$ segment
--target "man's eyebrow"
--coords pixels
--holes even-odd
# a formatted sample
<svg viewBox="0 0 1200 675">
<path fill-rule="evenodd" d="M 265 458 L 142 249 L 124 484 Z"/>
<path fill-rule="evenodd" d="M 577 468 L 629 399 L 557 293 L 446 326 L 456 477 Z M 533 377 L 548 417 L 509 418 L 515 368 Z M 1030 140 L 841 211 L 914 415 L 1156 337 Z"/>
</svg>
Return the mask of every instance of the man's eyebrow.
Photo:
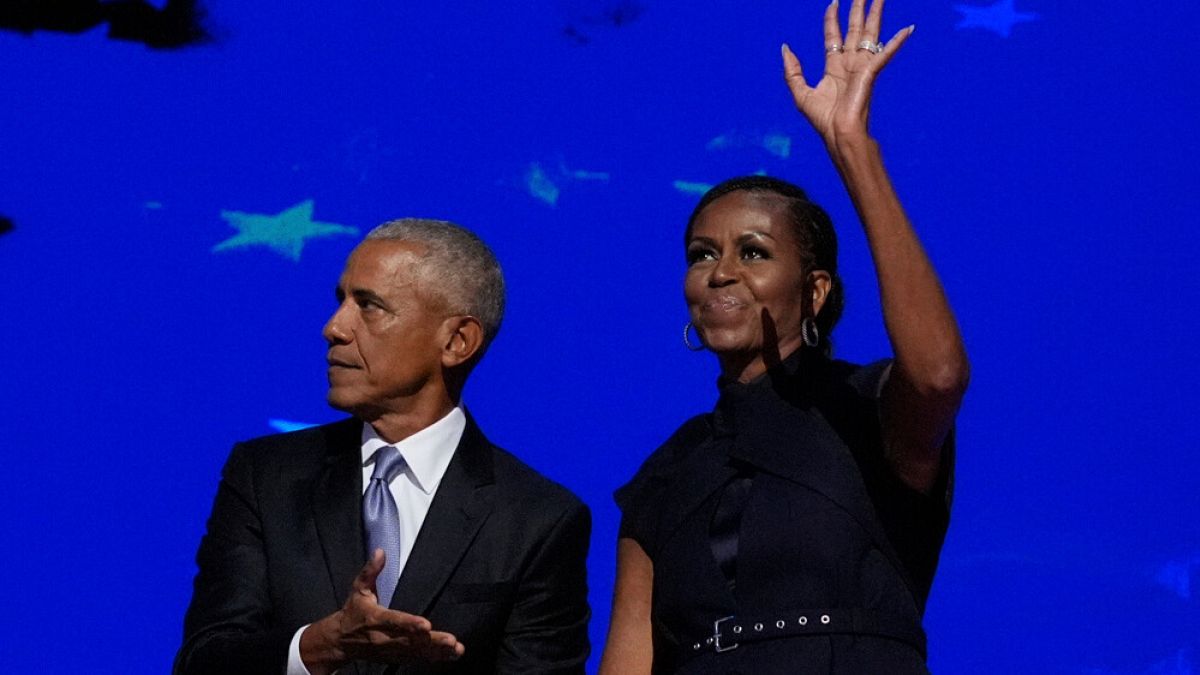
<svg viewBox="0 0 1200 675">
<path fill-rule="evenodd" d="M 350 290 L 348 294 L 358 301 L 369 301 L 384 306 L 388 306 L 383 298 L 373 291 L 366 289 L 356 288 Z M 339 303 L 343 301 L 347 294 L 346 290 L 340 284 L 334 287 L 335 300 Z"/>
<path fill-rule="evenodd" d="M 373 291 L 367 289 L 355 288 L 350 291 L 351 295 L 357 300 L 364 301 L 370 301 L 387 307 L 387 304 L 383 298 Z"/>
</svg>

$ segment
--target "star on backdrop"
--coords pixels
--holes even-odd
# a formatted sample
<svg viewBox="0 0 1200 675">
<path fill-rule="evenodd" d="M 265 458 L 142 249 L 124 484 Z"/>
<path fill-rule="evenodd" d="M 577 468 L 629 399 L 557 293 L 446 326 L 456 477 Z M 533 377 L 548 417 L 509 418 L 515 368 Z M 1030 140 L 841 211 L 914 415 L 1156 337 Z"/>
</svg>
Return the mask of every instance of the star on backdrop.
<svg viewBox="0 0 1200 675">
<path fill-rule="evenodd" d="M 713 184 L 695 181 L 674 180 L 672 184 L 675 189 L 683 194 L 697 196 L 702 196 L 712 188 Z"/>
<path fill-rule="evenodd" d="M 212 252 L 247 248 L 253 246 L 266 246 L 294 261 L 299 261 L 306 240 L 336 236 L 355 236 L 359 234 L 358 228 L 339 224 L 316 221 L 312 219 L 314 201 L 310 199 L 299 203 L 275 215 L 260 214 L 221 210 L 221 217 L 240 232 L 234 236 L 219 243 L 213 247 Z"/>
<path fill-rule="evenodd" d="M 318 425 L 317 424 L 274 418 L 268 419 L 268 425 L 273 429 L 279 432 L 290 432 L 310 428 Z"/>
<path fill-rule="evenodd" d="M 1008 38 L 1014 25 L 1018 23 L 1034 21 L 1039 17 L 1036 13 L 1019 12 L 1015 10 L 1014 0 L 997 0 L 988 6 L 977 6 L 957 4 L 953 7 L 963 15 L 955 27 L 959 30 L 971 28 L 981 28 L 989 30 L 1004 38 Z"/>
<path fill-rule="evenodd" d="M 607 183 L 612 176 L 607 172 L 584 169 L 570 169 L 563 159 L 558 159 L 557 171 L 544 169 L 540 162 L 530 162 L 522 180 L 528 193 L 532 196 L 552 207 L 556 206 L 561 193 L 561 189 L 558 183 L 573 183 L 594 182 Z"/>
</svg>

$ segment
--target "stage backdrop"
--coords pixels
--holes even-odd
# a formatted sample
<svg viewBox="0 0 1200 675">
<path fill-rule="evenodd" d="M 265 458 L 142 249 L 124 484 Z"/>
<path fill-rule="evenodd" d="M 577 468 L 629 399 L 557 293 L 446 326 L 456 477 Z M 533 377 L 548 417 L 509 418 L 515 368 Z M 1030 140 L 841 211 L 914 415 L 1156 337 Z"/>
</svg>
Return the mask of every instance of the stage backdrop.
<svg viewBox="0 0 1200 675">
<path fill-rule="evenodd" d="M 607 629 L 618 515 L 610 494 L 680 422 L 715 402 L 715 360 L 683 348 L 682 227 L 704 186 L 733 175 L 764 172 L 800 183 L 830 210 L 839 228 L 849 308 L 835 335 L 837 357 L 864 362 L 889 354 L 863 234 L 818 140 L 794 110 L 780 77 L 779 43 L 789 41 L 813 77 L 822 64 L 821 2 L 550 0 L 535 3 L 220 1 L 162 4 L 134 16 L 97 4 L 107 24 L 0 17 L 0 333 L 0 445 L 3 449 L 0 663 L 13 672 L 164 673 L 179 643 L 198 544 L 227 451 L 238 440 L 340 417 L 325 406 L 322 324 L 334 307 L 333 287 L 346 254 L 371 226 L 399 216 L 445 217 L 474 229 L 494 247 L 506 270 L 511 298 L 502 332 L 469 386 L 465 401 L 492 439 L 582 496 L 596 517 L 590 560 L 593 669 Z M 1200 664 L 1200 441 L 1196 430 L 1197 212 L 1198 105 L 1194 3 L 1058 2 L 1051 0 L 891 1 L 885 22 L 888 34 L 914 22 L 918 29 L 879 82 L 870 120 L 901 194 L 958 310 L 973 365 L 973 381 L 959 419 L 956 492 L 952 523 L 927 613 L 931 667 L 939 673 L 1193 673 Z"/>
</svg>

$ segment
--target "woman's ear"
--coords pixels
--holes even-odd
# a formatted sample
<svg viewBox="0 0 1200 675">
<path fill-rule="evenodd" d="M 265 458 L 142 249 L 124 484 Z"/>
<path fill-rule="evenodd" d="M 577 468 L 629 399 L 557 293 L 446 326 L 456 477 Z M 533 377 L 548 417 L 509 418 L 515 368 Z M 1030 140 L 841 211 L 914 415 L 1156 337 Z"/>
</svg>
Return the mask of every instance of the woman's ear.
<svg viewBox="0 0 1200 675">
<path fill-rule="evenodd" d="M 829 295 L 832 285 L 831 275 L 826 270 L 814 270 L 808 274 L 805 285 L 805 299 L 810 305 L 811 312 L 810 316 L 816 316 L 820 311 Z"/>
<path fill-rule="evenodd" d="M 484 337 L 483 327 L 477 318 L 467 315 L 459 315 L 446 318 L 443 325 L 447 330 L 442 355 L 442 363 L 445 368 L 453 368 L 469 361 L 478 354 L 483 345 Z"/>
</svg>

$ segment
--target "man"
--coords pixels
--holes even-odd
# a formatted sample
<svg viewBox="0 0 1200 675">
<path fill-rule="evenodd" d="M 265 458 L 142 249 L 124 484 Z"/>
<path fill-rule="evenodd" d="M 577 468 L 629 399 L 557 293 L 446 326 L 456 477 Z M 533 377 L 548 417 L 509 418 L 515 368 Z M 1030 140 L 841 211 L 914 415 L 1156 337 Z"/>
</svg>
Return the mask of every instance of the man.
<svg viewBox="0 0 1200 675">
<path fill-rule="evenodd" d="M 372 231 L 350 256 L 337 287 L 338 307 L 323 330 L 328 348 L 329 404 L 355 417 L 313 429 L 261 438 L 237 445 L 228 459 L 197 559 L 199 568 L 175 673 L 496 673 L 582 673 L 588 651 L 585 559 L 591 530 L 588 510 L 577 498 L 488 442 L 459 402 L 466 378 L 500 328 L 505 291 L 499 266 L 488 247 L 470 232 L 447 222 L 408 219 L 387 223 Z"/>
</svg>

